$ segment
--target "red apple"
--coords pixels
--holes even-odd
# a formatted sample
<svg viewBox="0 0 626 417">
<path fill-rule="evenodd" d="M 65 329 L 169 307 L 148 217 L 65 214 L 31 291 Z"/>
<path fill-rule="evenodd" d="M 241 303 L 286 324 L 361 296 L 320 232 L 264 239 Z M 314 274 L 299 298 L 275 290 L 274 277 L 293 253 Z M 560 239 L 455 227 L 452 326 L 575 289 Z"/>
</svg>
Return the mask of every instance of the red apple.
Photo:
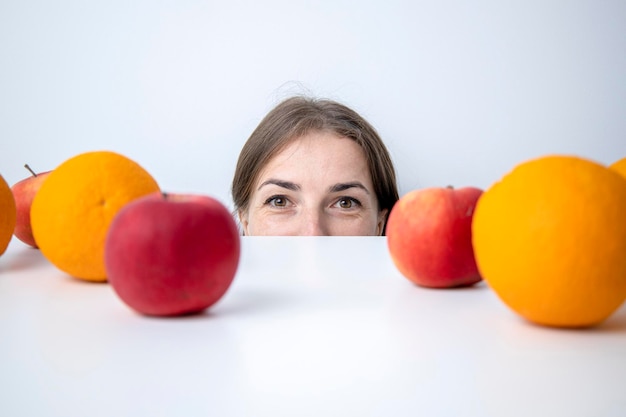
<svg viewBox="0 0 626 417">
<path fill-rule="evenodd" d="M 51 171 L 36 173 L 27 165 L 24 167 L 29 170 L 32 175 L 14 184 L 11 188 L 16 204 L 16 223 L 14 231 L 14 235 L 23 242 L 35 248 L 38 247 L 33 236 L 30 218 L 30 209 L 34 198 L 37 192 Z"/>
<path fill-rule="evenodd" d="M 230 212 L 217 200 L 208 196 L 197 195 L 167 194 L 157 192 L 140 198 L 129 203 L 118 212 L 109 227 L 105 243 L 105 266 L 109 283 L 124 303 L 141 314 L 155 316 L 175 316 L 201 312 L 214 304 L 224 295 L 231 284 L 237 271 L 240 254 L 240 239 L 237 226 Z"/>
<path fill-rule="evenodd" d="M 392 209 L 387 222 L 386 231 L 388 250 L 395 265 L 404 276 L 417 285 L 434 288 L 448 288 L 473 285 L 481 280 L 474 256 L 471 235 L 471 228 L 473 213 L 477 202 L 483 191 L 475 187 L 455 188 L 432 187 L 411 191 L 400 199 Z"/>
</svg>

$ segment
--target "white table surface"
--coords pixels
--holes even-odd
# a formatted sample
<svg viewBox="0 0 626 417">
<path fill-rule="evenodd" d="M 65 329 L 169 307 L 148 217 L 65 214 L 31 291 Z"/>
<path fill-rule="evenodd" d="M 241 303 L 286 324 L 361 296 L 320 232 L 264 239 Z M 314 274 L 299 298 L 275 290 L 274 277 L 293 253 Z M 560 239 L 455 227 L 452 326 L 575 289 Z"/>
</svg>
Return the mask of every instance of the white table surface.
<svg viewBox="0 0 626 417">
<path fill-rule="evenodd" d="M 529 324 L 511 312 L 484 283 L 468 289 L 430 290 L 414 286 L 395 269 L 383 238 L 246 237 L 242 239 L 242 258 L 236 278 L 226 295 L 204 315 L 171 319 L 148 318 L 134 313 L 119 300 L 108 284 L 90 284 L 69 277 L 48 263 L 39 252 L 14 239 L 0 262 L 0 416 L 120 417 L 125 416 L 537 416 L 626 416 L 626 304 L 598 329 L 580 331 L 551 329 Z"/>
</svg>

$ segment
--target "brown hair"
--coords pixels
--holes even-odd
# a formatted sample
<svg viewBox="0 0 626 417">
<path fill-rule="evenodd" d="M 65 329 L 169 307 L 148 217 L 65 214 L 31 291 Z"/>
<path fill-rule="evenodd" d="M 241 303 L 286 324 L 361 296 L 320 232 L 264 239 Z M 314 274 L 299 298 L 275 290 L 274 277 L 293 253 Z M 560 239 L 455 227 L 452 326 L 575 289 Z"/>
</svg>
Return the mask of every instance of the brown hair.
<svg viewBox="0 0 626 417">
<path fill-rule="evenodd" d="M 399 197 L 397 189 L 395 170 L 387 149 L 374 128 L 355 111 L 335 101 L 296 96 L 285 100 L 268 113 L 253 132 L 243 147 L 239 156 L 232 184 L 232 195 L 236 211 L 247 211 L 255 182 L 261 171 L 273 156 L 279 152 L 294 139 L 304 136 L 310 131 L 323 130 L 331 131 L 339 135 L 353 140 L 359 144 L 364 151 L 380 210 L 387 209 L 387 216 Z"/>
</svg>

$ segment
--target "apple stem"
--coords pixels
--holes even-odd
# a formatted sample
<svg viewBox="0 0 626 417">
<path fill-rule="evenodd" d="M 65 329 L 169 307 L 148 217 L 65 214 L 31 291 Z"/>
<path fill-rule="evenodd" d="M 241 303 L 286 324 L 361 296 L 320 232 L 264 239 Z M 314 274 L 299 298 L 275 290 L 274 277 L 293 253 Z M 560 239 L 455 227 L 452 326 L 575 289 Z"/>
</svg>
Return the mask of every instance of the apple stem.
<svg viewBox="0 0 626 417">
<path fill-rule="evenodd" d="M 30 168 L 28 164 L 25 164 L 24 167 L 31 173 L 33 177 L 37 177 L 37 174 Z"/>
<path fill-rule="evenodd" d="M 163 199 L 167 199 L 168 197 L 168 193 L 163 191 L 161 192 Z"/>
<path fill-rule="evenodd" d="M 451 185 L 449 185 L 445 188 L 449 189 L 453 189 L 455 188 Z"/>
</svg>

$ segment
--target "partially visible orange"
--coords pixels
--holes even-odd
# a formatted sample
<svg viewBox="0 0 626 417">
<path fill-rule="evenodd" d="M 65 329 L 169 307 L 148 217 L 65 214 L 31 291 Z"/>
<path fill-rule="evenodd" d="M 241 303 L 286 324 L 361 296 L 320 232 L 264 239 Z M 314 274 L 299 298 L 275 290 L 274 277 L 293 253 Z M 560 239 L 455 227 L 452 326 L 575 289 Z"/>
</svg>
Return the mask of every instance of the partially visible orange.
<svg viewBox="0 0 626 417">
<path fill-rule="evenodd" d="M 16 220 L 16 207 L 14 198 L 11 189 L 2 176 L 0 174 L 0 255 L 2 255 L 6 250 L 11 240 L 14 231 Z"/>
<path fill-rule="evenodd" d="M 623 176 L 626 178 L 626 157 L 623 158 L 616 161 L 610 165 L 610 168 L 618 172 Z"/>
<path fill-rule="evenodd" d="M 112 219 L 122 207 L 134 199 L 159 190 L 158 184 L 148 172 L 134 161 L 117 153 L 106 151 L 96 151 L 81 154 L 67 160 L 52 171 L 35 196 L 31 209 L 31 220 L 34 237 L 43 255 L 53 264 L 61 270 L 77 278 L 92 281 L 106 281 L 104 261 L 104 244 L 107 231 Z"/>
<path fill-rule="evenodd" d="M 626 298 L 626 180 L 614 171 L 600 164 L 579 157 L 558 155 L 542 157 L 521 163 L 499 181 L 486 190 L 478 201 L 472 225 L 473 242 L 477 264 L 484 279 L 505 304 L 528 320 L 543 325 L 561 327 L 586 327 L 598 324 L 611 315 Z"/>
</svg>

